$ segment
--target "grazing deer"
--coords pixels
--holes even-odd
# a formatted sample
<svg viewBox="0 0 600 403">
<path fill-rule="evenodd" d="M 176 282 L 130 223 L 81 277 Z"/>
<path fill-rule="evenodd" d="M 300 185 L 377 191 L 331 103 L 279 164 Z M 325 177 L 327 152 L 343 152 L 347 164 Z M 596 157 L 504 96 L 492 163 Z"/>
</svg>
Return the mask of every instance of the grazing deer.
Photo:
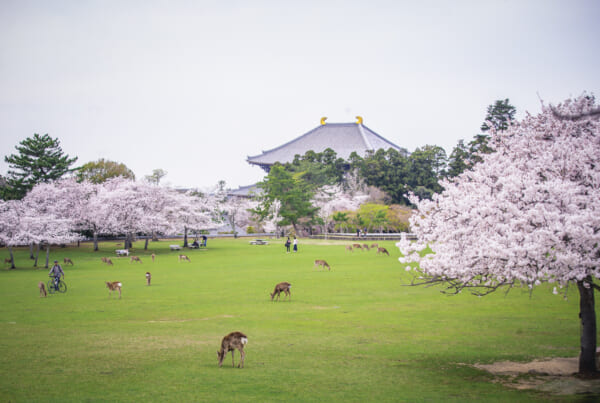
<svg viewBox="0 0 600 403">
<path fill-rule="evenodd" d="M 385 254 L 389 256 L 389 252 L 383 247 L 379 247 L 377 250 L 377 254 L 381 254 L 379 253 Z"/>
<path fill-rule="evenodd" d="M 109 258 L 104 258 L 106 259 L 105 263 L 108 265 L 109 265 L 113 266 L 113 263 L 111 259 Z"/>
<path fill-rule="evenodd" d="M 218 359 L 218 366 L 221 367 L 225 356 L 227 352 L 231 351 L 232 355 L 232 366 L 235 367 L 234 359 L 234 355 L 235 349 L 239 349 L 241 356 L 241 360 L 239 364 L 238 363 L 238 368 L 244 368 L 244 361 L 245 357 L 244 346 L 248 343 L 248 339 L 246 335 L 240 332 L 232 332 L 225 336 L 222 340 L 220 349 L 217 353 Z"/>
<path fill-rule="evenodd" d="M 284 301 L 287 295 L 288 297 L 289 295 L 289 301 L 291 301 L 291 284 L 287 282 L 281 282 L 276 285 L 274 290 L 273 293 L 270 293 L 271 299 L 272 301 L 274 298 L 275 294 L 277 294 L 277 300 L 279 301 L 281 292 L 284 292 Z"/>
<path fill-rule="evenodd" d="M 72 260 L 69 258 L 65 258 L 63 259 L 65 266 L 68 262 L 70 265 L 74 265 Z"/>
<path fill-rule="evenodd" d="M 152 262 L 154 263 L 155 259 L 155 255 L 153 252 L 151 255 Z"/>
<path fill-rule="evenodd" d="M 131 263 L 135 261 L 140 262 L 138 263 L 142 263 L 141 259 L 137 256 L 131 256 L 130 260 L 130 264 Z"/>
<path fill-rule="evenodd" d="M 354 244 L 352 245 L 354 249 L 362 249 L 362 246 L 359 244 Z"/>
<path fill-rule="evenodd" d="M 179 261 L 181 262 L 183 260 L 187 260 L 185 261 L 191 262 L 190 258 L 188 256 L 184 255 L 179 255 Z"/>
<path fill-rule="evenodd" d="M 353 252 L 353 247 L 349 245 L 345 247 L 345 250 L 348 251 Z"/>
<path fill-rule="evenodd" d="M 112 296 L 112 292 L 114 291 L 118 291 L 119 293 L 119 298 L 121 298 L 121 291 L 122 283 L 117 281 L 113 282 L 106 282 L 106 285 L 110 292 L 109 293 L 109 297 Z"/>
<path fill-rule="evenodd" d="M 367 244 L 363 244 L 362 246 L 363 250 L 369 251 L 369 245 Z"/>
<path fill-rule="evenodd" d="M 331 270 L 331 269 L 328 263 L 324 260 L 315 260 L 315 265 L 313 266 L 320 266 L 324 269 L 326 267 L 329 269 L 327 270 Z"/>
<path fill-rule="evenodd" d="M 145 277 L 146 275 L 147 282 L 147 286 L 150 286 L 151 284 L 151 274 L 150 272 L 146 272 Z"/>
<path fill-rule="evenodd" d="M 46 291 L 44 282 L 39 281 L 38 285 L 40 296 L 41 297 L 45 297 L 47 296 L 47 292 Z"/>
<path fill-rule="evenodd" d="M 373 243 L 370 247 L 372 249 L 376 249 L 380 246 L 376 243 Z"/>
</svg>

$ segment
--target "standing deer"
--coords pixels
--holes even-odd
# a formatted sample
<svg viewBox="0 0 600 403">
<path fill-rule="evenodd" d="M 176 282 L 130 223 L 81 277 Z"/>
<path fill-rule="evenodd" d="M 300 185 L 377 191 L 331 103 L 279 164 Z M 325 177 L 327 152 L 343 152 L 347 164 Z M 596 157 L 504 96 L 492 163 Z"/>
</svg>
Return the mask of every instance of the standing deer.
<svg viewBox="0 0 600 403">
<path fill-rule="evenodd" d="M 385 249 L 387 248 L 379 247 L 377 251 L 377 254 L 381 254 L 379 253 L 385 254 L 389 256 L 389 252 Z"/>
<path fill-rule="evenodd" d="M 221 367 L 225 356 L 227 352 L 231 351 L 232 355 L 232 364 L 235 368 L 234 355 L 235 349 L 239 349 L 241 356 L 241 360 L 239 364 L 238 363 L 238 368 L 243 368 L 244 366 L 245 353 L 243 349 L 246 344 L 248 343 L 248 339 L 246 335 L 240 332 L 232 332 L 225 336 L 222 340 L 220 349 L 217 353 L 218 359 L 218 366 Z"/>
<path fill-rule="evenodd" d="M 39 290 L 40 294 L 40 297 L 45 297 L 47 296 L 47 292 L 45 288 L 44 282 L 39 282 L 38 285 Z"/>
<path fill-rule="evenodd" d="M 146 275 L 147 282 L 147 286 L 150 286 L 151 284 L 151 274 L 150 272 L 146 272 L 145 277 Z"/>
<path fill-rule="evenodd" d="M 359 244 L 354 244 L 352 245 L 354 249 L 362 249 L 362 246 Z"/>
<path fill-rule="evenodd" d="M 121 291 L 122 283 L 117 281 L 113 282 L 106 282 L 106 285 L 110 292 L 109 293 L 109 297 L 112 296 L 112 292 L 114 291 L 118 291 L 119 293 L 119 300 L 121 297 Z"/>
<path fill-rule="evenodd" d="M 331 269 L 328 263 L 324 260 L 315 260 L 315 265 L 313 266 L 320 266 L 324 269 L 326 267 L 329 269 L 327 270 L 331 270 Z"/>
<path fill-rule="evenodd" d="M 190 258 L 186 255 L 179 255 L 179 262 L 181 262 L 183 260 L 190 262 L 191 262 Z"/>
<path fill-rule="evenodd" d="M 63 260 L 65 265 L 67 264 L 74 265 L 73 262 L 70 258 L 64 258 Z"/>
<path fill-rule="evenodd" d="M 141 259 L 137 256 L 131 256 L 130 260 L 130 264 L 131 263 L 135 261 L 140 262 L 138 263 L 142 263 Z"/>
<path fill-rule="evenodd" d="M 379 247 L 380 246 L 376 243 L 373 243 L 370 247 L 371 249 L 375 249 Z"/>
<path fill-rule="evenodd" d="M 155 257 L 156 257 L 154 253 L 153 254 L 152 252 L 151 257 L 153 264 L 155 261 Z"/>
<path fill-rule="evenodd" d="M 284 301 L 286 296 L 289 296 L 289 300 L 291 301 L 291 284 L 287 282 L 281 282 L 276 285 L 274 290 L 273 293 L 270 293 L 271 299 L 272 301 L 276 293 L 277 295 L 277 300 L 279 301 L 281 292 L 284 292 Z"/>
<path fill-rule="evenodd" d="M 362 246 L 363 250 L 369 251 L 369 245 L 367 244 L 363 244 Z"/>
<path fill-rule="evenodd" d="M 349 245 L 345 247 L 345 250 L 348 251 L 353 252 L 353 247 L 350 245 Z"/>
</svg>

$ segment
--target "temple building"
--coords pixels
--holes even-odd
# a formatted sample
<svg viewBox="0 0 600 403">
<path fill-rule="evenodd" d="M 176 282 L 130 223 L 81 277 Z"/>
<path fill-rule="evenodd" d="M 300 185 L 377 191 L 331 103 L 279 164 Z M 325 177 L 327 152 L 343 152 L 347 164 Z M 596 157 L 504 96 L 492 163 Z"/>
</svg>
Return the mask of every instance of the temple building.
<svg viewBox="0 0 600 403">
<path fill-rule="evenodd" d="M 357 116 L 357 121 L 353 123 L 326 123 L 326 117 L 322 118 L 319 126 L 300 136 L 280 146 L 267 151 L 263 151 L 262 154 L 247 157 L 247 162 L 259 166 L 268 172 L 275 162 L 285 163 L 294 161 L 295 155 L 303 156 L 306 152 L 311 150 L 317 153 L 323 152 L 327 148 L 334 150 L 339 158 L 348 159 L 352 152 L 356 152 L 359 156 L 365 156 L 367 151 L 392 148 L 402 152 L 408 151 L 387 140 L 364 125 L 362 117 Z"/>
</svg>

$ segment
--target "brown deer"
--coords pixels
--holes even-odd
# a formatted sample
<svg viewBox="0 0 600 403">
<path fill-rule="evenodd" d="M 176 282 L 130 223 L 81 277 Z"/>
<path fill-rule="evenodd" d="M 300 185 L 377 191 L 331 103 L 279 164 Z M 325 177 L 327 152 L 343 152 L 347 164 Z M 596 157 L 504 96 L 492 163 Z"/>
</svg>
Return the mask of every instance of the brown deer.
<svg viewBox="0 0 600 403">
<path fill-rule="evenodd" d="M 353 252 L 353 247 L 350 245 L 349 245 L 345 247 L 345 250 L 348 251 Z"/>
<path fill-rule="evenodd" d="M 141 259 L 137 256 L 131 256 L 130 259 L 130 263 L 134 262 L 135 261 L 140 262 L 138 263 L 142 263 Z"/>
<path fill-rule="evenodd" d="M 354 244 L 351 246 L 355 249 L 362 249 L 362 246 L 359 244 Z"/>
<path fill-rule="evenodd" d="M 156 257 L 154 253 L 153 254 L 152 252 L 151 257 L 153 264 L 155 261 L 155 257 Z"/>
<path fill-rule="evenodd" d="M 186 261 L 191 262 L 190 258 L 186 255 L 179 255 L 179 261 L 181 262 L 182 260 Z"/>
<path fill-rule="evenodd" d="M 41 297 L 45 297 L 47 296 L 47 292 L 46 291 L 44 282 L 39 281 L 38 285 L 40 296 Z"/>
<path fill-rule="evenodd" d="M 113 282 L 106 282 L 106 285 L 110 292 L 109 293 L 109 297 L 112 296 L 112 292 L 114 291 L 118 291 L 119 293 L 119 300 L 121 297 L 121 291 L 122 283 L 117 281 Z"/>
<path fill-rule="evenodd" d="M 289 301 L 291 301 L 291 284 L 287 282 L 281 282 L 276 285 L 274 290 L 273 293 L 270 293 L 271 299 L 272 301 L 274 298 L 275 294 L 277 294 L 277 299 L 279 302 L 281 292 L 284 292 L 284 301 L 287 295 L 288 297 L 289 295 Z"/>
<path fill-rule="evenodd" d="M 377 254 L 381 254 L 379 253 L 385 254 L 389 256 L 389 252 L 385 249 L 387 248 L 379 247 L 378 246 L 377 253 Z"/>
<path fill-rule="evenodd" d="M 369 245 L 367 244 L 363 244 L 362 246 L 363 250 L 369 251 Z"/>
<path fill-rule="evenodd" d="M 146 272 L 145 277 L 146 275 L 147 282 L 147 286 L 150 286 L 151 284 L 151 274 L 150 272 Z"/>
<path fill-rule="evenodd" d="M 331 270 L 331 269 L 328 263 L 324 260 L 315 260 L 315 262 L 314 267 L 319 266 L 320 266 L 324 269 L 326 267 L 329 269 L 327 270 Z"/>
<path fill-rule="evenodd" d="M 73 262 L 70 258 L 64 258 L 63 260 L 65 265 L 67 264 L 74 265 Z"/>
<path fill-rule="evenodd" d="M 376 243 L 373 243 L 370 247 L 372 249 L 376 249 L 380 246 Z"/>
<path fill-rule="evenodd" d="M 11 264 L 9 263 L 13 263 L 12 262 L 11 258 L 5 258 L 4 261 L 5 265 L 7 263 Z"/>
<path fill-rule="evenodd" d="M 234 359 L 234 355 L 235 349 L 239 349 L 241 356 L 241 360 L 239 364 L 238 363 L 238 368 L 244 368 L 244 361 L 245 357 L 244 346 L 248 343 L 248 339 L 246 335 L 240 332 L 232 332 L 225 336 L 222 340 L 220 349 L 217 353 L 218 359 L 218 366 L 221 367 L 225 356 L 227 352 L 231 351 L 232 355 L 232 366 L 235 367 Z"/>
<path fill-rule="evenodd" d="M 111 259 L 109 258 L 104 258 L 106 259 L 105 262 L 108 266 L 109 265 L 113 266 L 113 263 Z"/>
</svg>

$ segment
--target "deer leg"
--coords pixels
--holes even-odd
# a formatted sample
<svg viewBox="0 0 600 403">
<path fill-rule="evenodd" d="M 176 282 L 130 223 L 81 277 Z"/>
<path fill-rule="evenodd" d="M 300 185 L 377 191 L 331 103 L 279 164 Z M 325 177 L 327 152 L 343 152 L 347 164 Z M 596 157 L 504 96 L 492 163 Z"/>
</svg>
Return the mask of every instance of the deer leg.
<svg viewBox="0 0 600 403">
<path fill-rule="evenodd" d="M 241 368 L 245 367 L 244 366 L 245 353 L 243 349 L 243 348 L 240 349 L 241 357 Z"/>
<path fill-rule="evenodd" d="M 235 349 L 233 349 L 232 351 L 231 349 L 232 359 L 232 367 L 235 367 L 234 360 L 234 355 Z"/>
</svg>

